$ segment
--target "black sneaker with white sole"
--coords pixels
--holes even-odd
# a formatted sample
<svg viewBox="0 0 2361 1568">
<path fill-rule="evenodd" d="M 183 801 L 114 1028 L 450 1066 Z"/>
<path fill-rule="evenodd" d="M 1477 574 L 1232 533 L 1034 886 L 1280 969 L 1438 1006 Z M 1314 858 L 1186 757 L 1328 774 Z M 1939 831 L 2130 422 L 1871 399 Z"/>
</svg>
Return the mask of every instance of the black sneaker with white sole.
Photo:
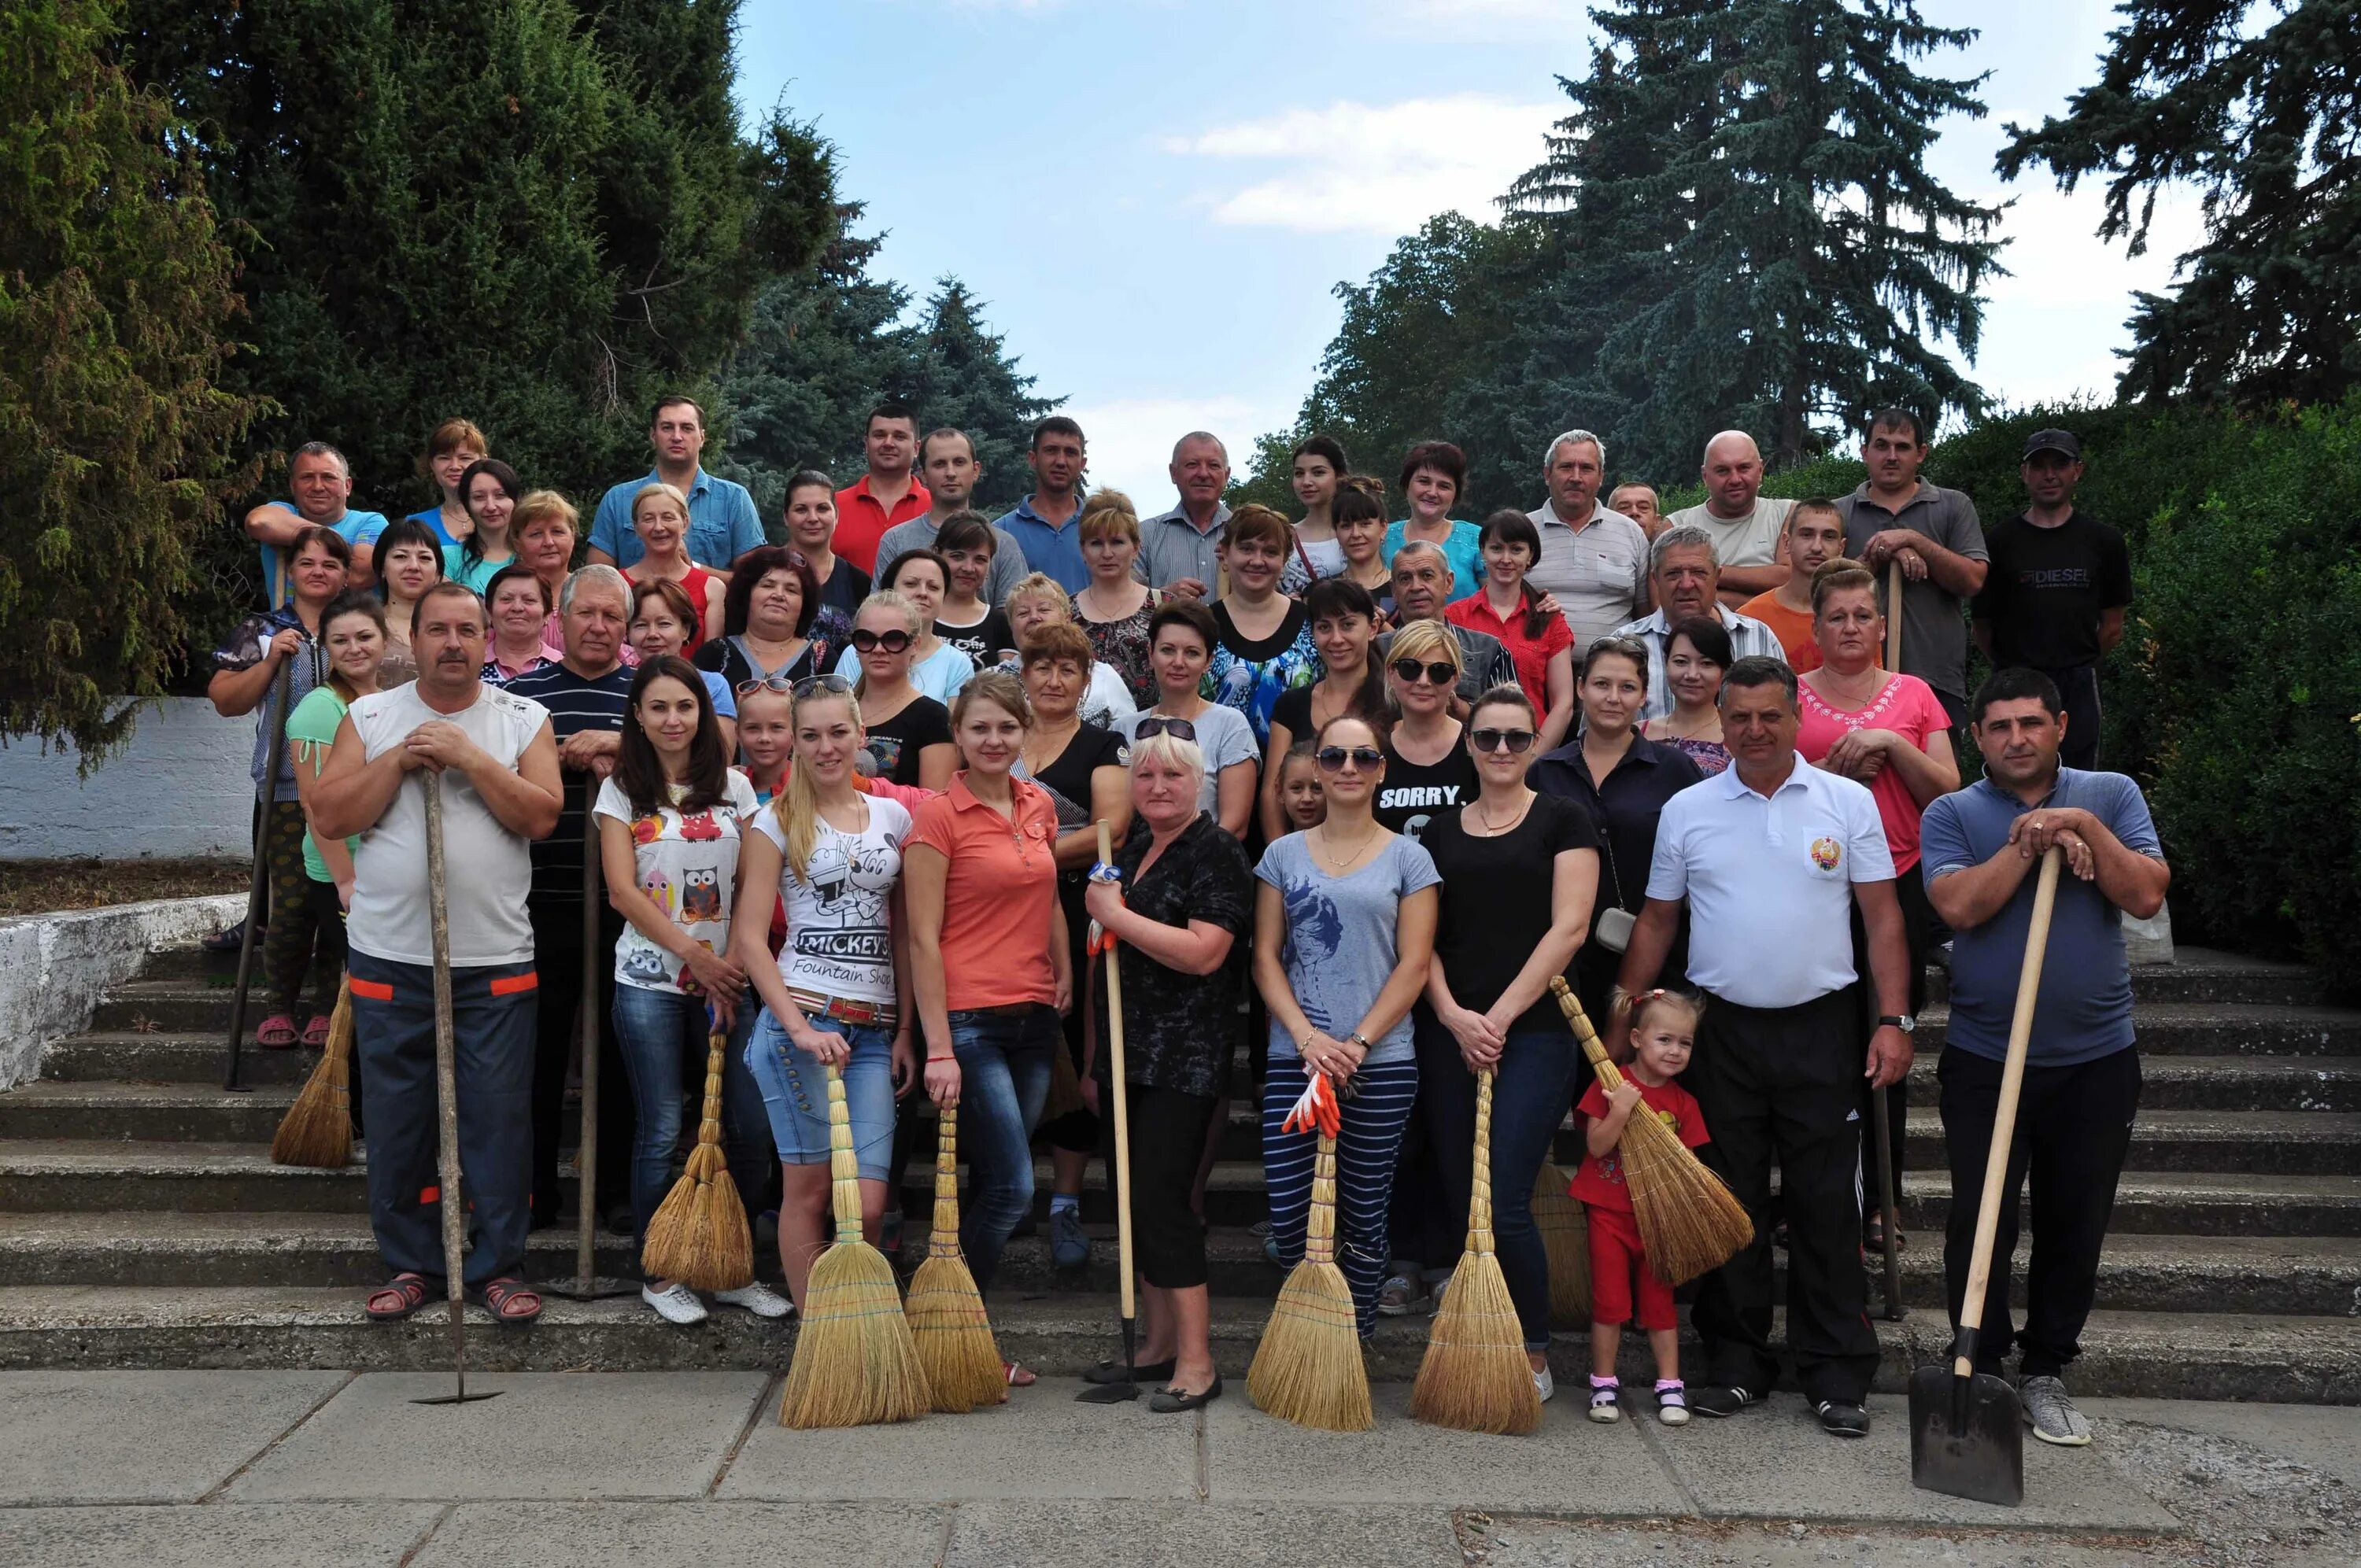
<svg viewBox="0 0 2361 1568">
<path fill-rule="evenodd" d="M 1825 1431 L 1840 1438 L 1855 1439 L 1866 1436 L 1870 1430 L 1870 1415 L 1862 1405 L 1842 1401 L 1825 1400 L 1815 1403 L 1815 1412 Z"/>
<path fill-rule="evenodd" d="M 1686 1390 L 1686 1403 L 1697 1415 L 1714 1419 L 1731 1416 L 1759 1402 L 1762 1397 L 1741 1386 L 1691 1387 Z"/>
</svg>

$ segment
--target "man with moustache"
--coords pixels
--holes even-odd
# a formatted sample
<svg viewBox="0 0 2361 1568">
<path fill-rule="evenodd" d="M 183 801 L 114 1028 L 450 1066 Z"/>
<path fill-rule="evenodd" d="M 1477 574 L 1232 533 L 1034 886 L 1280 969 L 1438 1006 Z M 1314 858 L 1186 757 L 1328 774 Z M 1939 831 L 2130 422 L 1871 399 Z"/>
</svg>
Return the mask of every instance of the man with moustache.
<svg viewBox="0 0 2361 1568">
<path fill-rule="evenodd" d="M 472 1239 L 465 1267 L 469 1292 L 504 1323 L 530 1321 L 542 1303 L 521 1281 L 529 1221 L 530 1092 L 538 987 L 526 898 L 531 872 L 528 841 L 547 833 L 558 818 L 558 753 L 547 713 L 536 703 L 480 681 L 489 628 L 480 598 L 462 584 L 433 585 L 416 603 L 412 646 L 421 666 L 416 681 L 357 699 L 341 723 L 313 798 L 313 829 L 327 838 L 357 838 L 347 935 L 356 1057 L 369 1113 L 368 1184 L 373 1233 L 393 1277 L 367 1299 L 372 1319 L 393 1321 L 444 1295 L 434 964 L 423 791 L 441 794 L 462 1189 Z"/>
</svg>

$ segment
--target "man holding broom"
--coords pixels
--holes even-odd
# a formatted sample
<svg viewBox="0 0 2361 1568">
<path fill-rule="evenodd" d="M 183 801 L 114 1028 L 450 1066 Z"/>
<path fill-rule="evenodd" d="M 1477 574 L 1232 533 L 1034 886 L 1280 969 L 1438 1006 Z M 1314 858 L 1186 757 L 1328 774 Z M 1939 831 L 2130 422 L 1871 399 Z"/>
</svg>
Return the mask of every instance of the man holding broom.
<svg viewBox="0 0 2361 1568">
<path fill-rule="evenodd" d="M 1866 1314 L 1866 1277 L 1860 1264 L 1860 1084 L 1882 1088 L 1905 1077 L 1911 1062 L 1905 949 L 1891 860 L 1874 801 L 1865 785 L 1807 765 L 1797 752 L 1797 679 L 1784 660 L 1751 655 L 1731 663 L 1719 699 L 1731 768 L 1673 797 L 1663 811 L 1645 902 L 1620 972 L 1626 996 L 1653 988 L 1686 902 L 1691 924 L 1688 979 L 1710 996 L 1684 1080 L 1714 1134 L 1712 1164 L 1753 1220 L 1753 1241 L 1700 1282 L 1691 1317 L 1705 1344 L 1705 1386 L 1688 1391 L 1697 1415 L 1727 1418 L 1763 1399 L 1773 1381 L 1770 1169 L 1776 1155 L 1789 1233 L 1788 1337 L 1804 1392 L 1826 1431 L 1839 1437 L 1863 1437 L 1871 1424 L 1863 1403 L 1881 1354 Z M 1863 917 L 1881 1015 L 1863 1054 L 1849 918 L 1856 900 Z M 1629 1024 L 1619 1007 L 1608 1036 L 1611 1050 L 1624 1055 Z"/>
<path fill-rule="evenodd" d="M 1987 678 L 1971 706 L 1971 730 L 1986 762 L 1983 778 L 1929 805 L 1921 830 L 1929 901 L 1954 931 L 1950 1019 L 1938 1078 L 1954 1186 L 1946 1244 L 1947 1304 L 1954 1324 L 1960 1320 L 2036 884 L 2031 872 L 2053 844 L 2064 850 L 2067 875 L 2059 880 L 1977 1345 L 1977 1371 L 1997 1376 L 2013 1341 L 2021 1346 L 2019 1396 L 2036 1438 L 2066 1447 L 2089 1444 L 2092 1431 L 2061 1382 L 2093 1300 L 2101 1249 L 2128 1146 L 2142 1080 L 2133 1035 L 2131 982 L 2120 916 L 2151 917 L 2162 905 L 2171 876 L 2144 797 L 2128 776 L 2059 766 L 2071 730 L 2059 688 L 2046 674 L 2020 666 Z M 2012 1332 L 2009 1266 L 2018 1229 L 2016 1192 L 2029 1176 L 2036 1218 L 2024 1332 Z"/>
<path fill-rule="evenodd" d="M 357 1061 L 371 1113 L 368 1175 L 373 1231 L 394 1277 L 367 1299 L 371 1319 L 397 1321 L 444 1291 L 436 1100 L 434 981 L 423 790 L 443 793 L 460 1157 L 473 1236 L 466 1272 L 471 1293 L 504 1325 L 532 1321 L 542 1303 L 520 1283 L 529 1218 L 530 1106 L 536 992 L 533 935 L 525 903 L 531 875 L 527 841 L 551 831 L 561 806 L 557 751 L 545 709 L 481 681 L 488 622 L 480 599 L 464 585 L 445 581 L 418 600 L 412 642 L 421 670 L 416 682 L 357 699 L 340 725 L 315 795 L 314 826 L 332 839 L 359 834 L 348 923 L 349 967 Z"/>
</svg>

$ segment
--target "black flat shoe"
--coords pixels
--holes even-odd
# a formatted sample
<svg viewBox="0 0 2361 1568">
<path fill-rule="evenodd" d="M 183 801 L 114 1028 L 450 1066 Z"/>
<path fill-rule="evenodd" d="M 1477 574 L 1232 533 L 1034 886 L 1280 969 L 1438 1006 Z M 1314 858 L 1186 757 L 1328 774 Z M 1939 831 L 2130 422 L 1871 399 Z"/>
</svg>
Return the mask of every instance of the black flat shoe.
<svg viewBox="0 0 2361 1568">
<path fill-rule="evenodd" d="M 1218 1375 L 1207 1388 L 1197 1394 L 1185 1394 L 1169 1387 L 1158 1390 L 1150 1398 L 1149 1409 L 1157 1413 L 1181 1413 L 1198 1409 L 1222 1396 L 1224 1387 Z"/>
<path fill-rule="evenodd" d="M 1815 1411 L 1825 1431 L 1836 1437 L 1852 1439 L 1865 1437 L 1870 1430 L 1870 1415 L 1862 1406 L 1844 1401 L 1820 1401 L 1815 1407 Z"/>
<path fill-rule="evenodd" d="M 1138 1364 L 1127 1369 L 1122 1362 L 1110 1358 L 1099 1362 L 1082 1374 L 1085 1383 L 1100 1386 L 1118 1385 L 1126 1382 L 1153 1382 L 1170 1377 L 1176 1369 L 1176 1359 L 1167 1359 L 1158 1363 Z"/>
</svg>

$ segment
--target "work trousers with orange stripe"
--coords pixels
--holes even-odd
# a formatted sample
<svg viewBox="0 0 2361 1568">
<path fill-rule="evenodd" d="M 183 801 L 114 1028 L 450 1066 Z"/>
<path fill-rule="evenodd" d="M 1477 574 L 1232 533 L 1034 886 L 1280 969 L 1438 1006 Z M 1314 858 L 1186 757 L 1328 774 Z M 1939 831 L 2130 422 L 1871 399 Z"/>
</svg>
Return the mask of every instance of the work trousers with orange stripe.
<svg viewBox="0 0 2361 1568">
<path fill-rule="evenodd" d="M 389 1269 L 444 1279 L 433 973 L 431 967 L 390 962 L 353 948 L 349 955 L 356 1054 L 369 1113 L 367 1172 L 373 1232 Z M 455 967 L 451 972 L 459 1161 L 468 1223 L 464 1279 L 468 1286 L 522 1274 L 530 1220 L 531 1106 L 537 992 L 533 965 Z"/>
</svg>

